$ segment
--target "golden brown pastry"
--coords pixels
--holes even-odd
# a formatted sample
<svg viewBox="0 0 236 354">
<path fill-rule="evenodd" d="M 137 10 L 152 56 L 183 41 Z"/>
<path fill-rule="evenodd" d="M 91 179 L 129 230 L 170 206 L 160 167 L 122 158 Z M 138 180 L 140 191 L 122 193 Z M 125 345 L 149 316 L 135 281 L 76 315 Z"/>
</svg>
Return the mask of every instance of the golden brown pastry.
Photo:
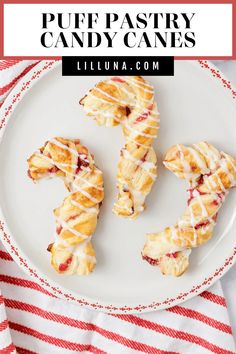
<svg viewBox="0 0 236 354">
<path fill-rule="evenodd" d="M 126 76 L 122 77 L 113 77 L 112 79 L 100 82 L 92 89 L 88 93 L 80 102 L 83 106 L 87 115 L 95 117 L 98 125 L 115 126 L 121 123 L 126 142 L 125 146 L 122 149 L 118 164 L 117 181 L 118 193 L 117 200 L 114 205 L 113 212 L 117 215 L 134 219 L 142 212 L 145 206 L 144 202 L 152 187 L 157 175 L 157 160 L 155 152 L 152 146 L 153 141 L 157 135 L 159 124 L 159 114 L 157 109 L 157 105 L 154 100 L 154 91 L 152 86 L 140 76 Z"/>
<path fill-rule="evenodd" d="M 91 242 L 91 238 L 96 228 L 100 206 L 104 197 L 104 193 L 102 172 L 95 166 L 94 159 L 85 146 L 81 145 L 80 140 L 70 140 L 57 137 L 49 141 L 28 159 L 28 175 L 33 181 L 37 181 L 45 177 L 53 177 L 57 176 L 63 179 L 65 185 L 70 193 L 64 200 L 61 206 L 54 210 L 54 214 L 56 221 L 56 231 L 55 242 L 49 245 L 48 249 L 51 253 L 51 264 L 58 273 L 86 275 L 92 272 L 96 264 L 95 252 Z"/>
<path fill-rule="evenodd" d="M 159 266 L 163 274 L 169 275 L 179 276 L 185 272 L 189 265 L 189 256 L 192 248 L 200 246 L 208 241 L 212 236 L 217 217 L 218 212 L 224 201 L 229 189 L 236 186 L 236 160 L 232 157 L 223 152 L 219 152 L 216 148 L 205 142 L 201 142 L 190 147 L 186 147 L 182 145 L 176 145 L 168 150 L 163 164 L 180 178 L 185 179 L 189 182 L 188 197 L 188 206 L 183 215 L 173 227 L 168 227 L 162 232 L 147 235 L 147 239 L 142 252 L 143 259 L 149 262 L 150 264 Z"/>
</svg>

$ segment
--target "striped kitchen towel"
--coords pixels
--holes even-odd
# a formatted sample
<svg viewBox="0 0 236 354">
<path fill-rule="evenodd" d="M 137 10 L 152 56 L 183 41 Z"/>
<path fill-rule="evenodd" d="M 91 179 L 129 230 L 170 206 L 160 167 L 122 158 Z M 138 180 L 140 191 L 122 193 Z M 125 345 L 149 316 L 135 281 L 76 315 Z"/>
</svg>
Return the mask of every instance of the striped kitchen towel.
<svg viewBox="0 0 236 354">
<path fill-rule="evenodd" d="M 0 61 L 0 107 L 3 103 L 5 98 L 17 82 L 32 68 L 38 63 L 38 61 L 28 60 L 19 60 L 14 59 L 10 60 L 4 60 Z"/>
<path fill-rule="evenodd" d="M 0 243 L 0 353 L 21 353 L 25 354 L 38 353 L 46 354 L 55 353 L 109 353 L 113 354 L 128 353 L 145 353 L 170 354 L 174 353 L 193 354 L 205 354 L 209 353 L 226 354 L 236 353 L 225 301 L 219 281 L 207 291 L 184 303 L 166 310 L 134 315 L 123 314 L 119 315 L 112 315 L 85 309 L 73 303 L 69 303 L 57 298 L 35 282 L 18 267 L 4 248 Z M 0 105 L 16 82 L 38 62 L 36 61 L 27 61 L 12 60 L 0 62 Z"/>
</svg>

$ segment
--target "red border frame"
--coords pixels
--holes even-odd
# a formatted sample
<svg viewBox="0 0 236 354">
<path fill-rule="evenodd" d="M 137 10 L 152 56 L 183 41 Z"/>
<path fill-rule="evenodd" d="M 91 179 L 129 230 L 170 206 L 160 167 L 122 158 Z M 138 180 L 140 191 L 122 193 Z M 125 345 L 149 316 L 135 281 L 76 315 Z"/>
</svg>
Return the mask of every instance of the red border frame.
<svg viewBox="0 0 236 354">
<path fill-rule="evenodd" d="M 190 298 L 200 293 L 205 290 L 217 280 L 236 260 L 236 247 L 233 248 L 231 253 L 221 266 L 214 271 L 209 277 L 204 279 L 201 283 L 195 284 L 189 291 L 180 293 L 173 298 L 168 298 L 162 302 L 154 302 L 144 305 L 140 304 L 134 307 L 125 306 L 121 307 L 117 307 L 112 305 L 102 304 L 97 301 L 89 299 L 77 298 L 72 294 L 67 292 L 53 281 L 49 280 L 37 270 L 33 264 L 32 266 L 18 248 L 13 238 L 9 232 L 5 221 L 0 220 L 0 235 L 4 244 L 4 245 L 15 261 L 39 284 L 44 288 L 53 294 L 65 300 L 70 300 L 78 304 L 87 308 L 102 311 L 109 313 L 141 313 L 145 311 L 151 311 L 166 308 L 173 306 Z M 0 131 L 5 128 L 8 119 L 9 119 L 14 107 L 21 98 L 29 88 L 30 84 L 41 75 L 43 71 L 51 68 L 55 63 L 55 61 L 45 61 L 43 68 L 34 67 L 29 73 L 31 75 L 27 80 L 23 79 L 18 87 L 19 90 L 12 96 L 8 96 L 2 107 L 3 116 L 0 122 Z M 219 80 L 221 85 L 232 95 L 232 99 L 236 99 L 236 90 L 226 78 L 221 73 L 216 67 L 206 61 L 198 60 L 199 64 L 203 70 L 207 70 L 216 80 Z"/>
<path fill-rule="evenodd" d="M 4 56 L 4 34 L 4 4 L 89 4 L 108 4 L 112 3 L 117 4 L 135 4 L 139 3 L 154 4 L 194 4 L 232 4 L 232 56 L 211 56 L 205 57 L 203 56 L 175 57 L 175 59 L 180 60 L 188 60 L 199 59 L 216 60 L 220 59 L 231 60 L 236 60 L 236 7 L 235 0 L 206 0 L 208 1 L 200 0 L 160 0 L 162 1 L 154 0 L 114 0 L 107 1 L 103 0 L 68 0 L 70 1 L 62 0 L 24 0 L 20 1 L 12 0 L 0 0 L 0 60 L 4 58 L 6 60 L 14 58 L 11 56 Z M 21 57 L 13 57 L 16 59 L 37 59 L 41 60 L 46 59 L 61 59 L 61 57 L 49 56 L 50 57 L 32 56 L 23 56 Z"/>
</svg>

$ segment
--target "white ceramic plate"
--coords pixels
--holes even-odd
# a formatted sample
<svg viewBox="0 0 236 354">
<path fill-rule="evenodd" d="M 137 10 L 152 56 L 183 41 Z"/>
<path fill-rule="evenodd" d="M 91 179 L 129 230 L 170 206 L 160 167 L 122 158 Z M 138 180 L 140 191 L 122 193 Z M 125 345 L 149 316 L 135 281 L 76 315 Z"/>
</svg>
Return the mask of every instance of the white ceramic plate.
<svg viewBox="0 0 236 354">
<path fill-rule="evenodd" d="M 162 167 L 161 161 L 167 148 L 176 143 L 190 144 L 204 139 L 236 157 L 236 94 L 231 86 L 215 68 L 206 62 L 175 61 L 175 77 L 146 77 L 155 87 L 161 118 L 161 127 L 156 147 L 159 157 L 159 177 L 147 201 L 147 209 L 136 221 L 124 220 L 113 215 L 111 211 L 116 192 L 116 167 L 120 149 L 124 142 L 120 127 L 112 128 L 98 127 L 92 119 L 86 118 L 83 109 L 79 104 L 79 99 L 97 82 L 105 77 L 61 77 L 61 63 L 45 61 L 38 64 L 14 89 L 1 109 L 0 179 L 1 231 L 2 240 L 16 262 L 38 282 L 48 290 L 65 299 L 77 302 L 84 306 L 109 312 L 139 312 L 165 308 L 179 303 L 203 291 L 228 270 L 235 258 L 236 206 L 236 191 L 232 190 L 221 210 L 212 240 L 206 245 L 193 251 L 189 271 L 180 278 L 163 277 L 157 269 L 142 261 L 140 254 L 144 241 L 146 232 L 154 232 L 174 223 L 184 210 L 186 203 L 186 184 Z M 61 136 L 80 139 L 95 155 L 95 160 L 104 173 L 106 197 L 102 209 L 97 230 L 93 237 L 98 263 L 94 273 L 86 277 L 71 276 L 67 277 L 56 274 L 50 265 L 50 256 L 46 250 L 47 246 L 52 240 L 54 229 L 53 209 L 58 206 L 67 193 L 61 181 L 56 179 L 48 180 L 35 184 L 27 177 L 27 158 L 48 139 L 55 136 Z"/>
</svg>

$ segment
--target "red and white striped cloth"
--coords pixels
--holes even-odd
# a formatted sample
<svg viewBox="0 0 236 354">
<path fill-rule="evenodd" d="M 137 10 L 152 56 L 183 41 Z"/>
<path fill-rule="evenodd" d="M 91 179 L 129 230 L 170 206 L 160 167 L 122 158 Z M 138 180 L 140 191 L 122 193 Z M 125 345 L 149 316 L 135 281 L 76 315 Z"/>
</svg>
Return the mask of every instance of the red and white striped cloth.
<svg viewBox="0 0 236 354">
<path fill-rule="evenodd" d="M 0 288 L 1 292 L 0 303 L 0 353 L 21 353 L 25 354 L 38 353 L 91 353 L 137 353 L 170 354 L 174 353 L 189 354 L 205 354 L 209 353 L 226 354 L 236 353 L 225 301 L 219 281 L 208 290 L 191 300 L 167 310 L 136 315 L 110 315 L 82 308 L 75 304 L 66 302 L 49 293 L 21 271 L 0 243 Z M 2 102 L 16 82 L 37 62 L 12 60 L 0 62 L 0 101 Z"/>
</svg>

